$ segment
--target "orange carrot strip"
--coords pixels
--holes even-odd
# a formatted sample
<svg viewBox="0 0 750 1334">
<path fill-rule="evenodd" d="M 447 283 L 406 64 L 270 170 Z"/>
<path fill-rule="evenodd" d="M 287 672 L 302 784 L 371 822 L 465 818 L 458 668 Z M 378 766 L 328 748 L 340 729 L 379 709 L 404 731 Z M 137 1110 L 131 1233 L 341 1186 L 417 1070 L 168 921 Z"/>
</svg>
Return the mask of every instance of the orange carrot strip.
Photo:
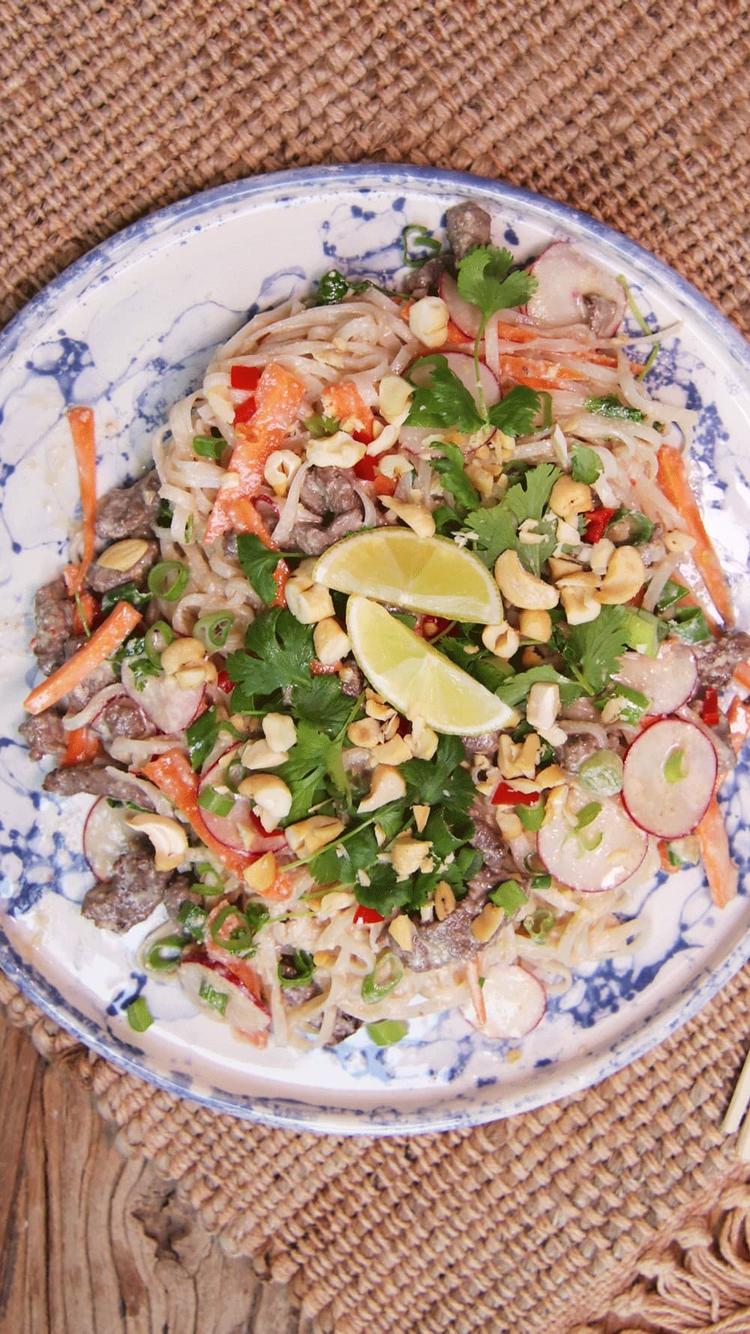
<svg viewBox="0 0 750 1334">
<path fill-rule="evenodd" d="M 730 736 L 730 741 L 735 754 L 739 754 L 750 736 L 750 704 L 736 696 L 732 700 L 727 714 Z"/>
<path fill-rule="evenodd" d="M 556 363 L 528 357 L 522 354 L 509 353 L 500 355 L 500 373 L 520 381 L 519 377 L 531 377 L 553 381 L 553 387 L 559 387 L 559 381 L 585 382 L 587 378 L 585 373 Z"/>
<path fill-rule="evenodd" d="M 726 626 L 734 625 L 734 614 L 731 596 L 727 581 L 704 525 L 698 505 L 689 483 L 683 455 L 675 447 L 663 445 L 658 452 L 658 483 L 665 496 L 673 504 L 687 524 L 688 532 L 696 541 L 691 553 L 715 606 Z"/>
<path fill-rule="evenodd" d="M 96 499 L 95 474 L 96 466 L 96 455 L 93 410 L 87 407 L 74 407 L 67 410 L 67 417 L 72 436 L 78 472 L 83 518 L 83 557 L 75 578 L 75 586 L 71 592 L 80 592 L 86 572 L 94 557 L 95 543 Z"/>
<path fill-rule="evenodd" d="M 61 766 L 66 767 L 76 765 L 94 759 L 98 753 L 100 748 L 99 738 L 85 726 L 67 732 L 67 746 L 61 761 Z"/>
<path fill-rule="evenodd" d="M 321 397 L 326 414 L 336 418 L 340 423 L 349 419 L 356 424 L 356 429 L 371 436 L 374 418 L 371 410 L 365 403 L 356 386 L 352 381 L 344 381 L 326 387 L 323 391 Z"/>
<path fill-rule="evenodd" d="M 90 639 L 69 659 L 46 679 L 32 690 L 25 700 L 23 706 L 27 712 L 36 715 L 57 703 L 115 651 L 142 619 L 142 613 L 128 603 L 119 602 L 108 617 L 93 633 Z"/>
<path fill-rule="evenodd" d="M 735 668 L 733 675 L 734 680 L 740 684 L 745 689 L 750 690 L 750 663 L 744 662 Z"/>
<path fill-rule="evenodd" d="M 199 779 L 191 767 L 186 755 L 178 749 L 172 749 L 150 760 L 143 768 L 142 773 L 154 783 L 173 805 L 185 815 L 197 836 L 232 872 L 241 877 L 244 869 L 257 859 L 257 854 L 245 853 L 227 847 L 214 837 L 205 824 L 198 802 Z"/>
<path fill-rule="evenodd" d="M 289 567 L 282 558 L 277 564 L 274 571 L 273 576 L 276 587 L 276 594 L 273 605 L 281 607 L 287 607 L 285 590 L 290 574 Z"/>
<path fill-rule="evenodd" d="M 737 894 L 738 876 L 737 868 L 731 857 L 725 825 L 716 797 L 714 796 L 703 818 L 695 831 L 699 841 L 702 859 L 713 901 L 717 907 L 723 907 Z"/>
<path fill-rule="evenodd" d="M 497 327 L 497 334 L 499 339 L 520 343 L 525 343 L 540 340 L 540 335 L 539 330 L 533 329 L 520 325 L 512 324 L 504 322 L 498 322 Z"/>
</svg>

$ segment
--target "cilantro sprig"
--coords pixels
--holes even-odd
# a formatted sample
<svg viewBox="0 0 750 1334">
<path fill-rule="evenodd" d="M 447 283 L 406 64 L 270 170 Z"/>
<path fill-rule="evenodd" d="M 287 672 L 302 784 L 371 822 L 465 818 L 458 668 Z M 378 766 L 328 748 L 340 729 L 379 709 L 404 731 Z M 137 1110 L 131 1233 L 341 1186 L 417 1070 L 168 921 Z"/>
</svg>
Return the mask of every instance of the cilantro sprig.
<svg viewBox="0 0 750 1334">
<path fill-rule="evenodd" d="M 544 562 L 553 552 L 557 544 L 556 520 L 543 518 L 553 489 L 561 471 L 552 464 L 544 463 L 528 470 L 522 479 L 509 488 L 501 502 L 494 506 L 476 509 L 467 515 L 466 525 L 478 538 L 477 553 L 484 562 L 491 566 L 502 552 L 509 549 L 515 549 L 525 567 L 538 576 Z M 521 541 L 518 535 L 519 527 L 528 520 L 532 520 L 535 525 L 535 533 L 542 538 L 541 542 L 529 543 Z"/>
<path fill-rule="evenodd" d="M 481 313 L 481 320 L 475 337 L 474 360 L 478 399 L 484 416 L 486 410 L 479 369 L 479 348 L 489 319 L 500 310 L 525 304 L 538 287 L 537 279 L 523 270 L 513 269 L 514 259 L 509 249 L 490 246 L 480 246 L 471 250 L 459 263 L 457 282 L 459 294 L 465 300 L 477 306 Z"/>
<path fill-rule="evenodd" d="M 489 425 L 494 426 L 510 436 L 525 434 L 530 431 L 540 406 L 540 395 L 526 386 L 515 386 L 497 403 L 487 409 L 481 389 L 477 399 L 450 367 L 444 354 L 434 353 L 417 359 L 411 366 L 407 378 L 416 387 L 405 425 L 432 429 L 456 429 L 466 434 L 472 434 Z"/>
</svg>

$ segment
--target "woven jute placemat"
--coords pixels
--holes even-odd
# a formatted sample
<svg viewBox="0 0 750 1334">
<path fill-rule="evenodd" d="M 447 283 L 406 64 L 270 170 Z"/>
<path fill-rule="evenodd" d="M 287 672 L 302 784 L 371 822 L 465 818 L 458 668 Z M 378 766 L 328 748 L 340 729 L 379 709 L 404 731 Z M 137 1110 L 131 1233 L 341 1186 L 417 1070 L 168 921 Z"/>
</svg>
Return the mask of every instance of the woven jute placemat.
<svg viewBox="0 0 750 1334">
<path fill-rule="evenodd" d="M 750 12 L 746 3 L 627 0 L 465 0 L 415 5 L 412 0 L 273 0 L 254 9 L 238 0 L 39 1 L 4 0 L 0 41 L 4 78 L 0 133 L 0 318 L 7 318 L 40 286 L 91 245 L 145 212 L 195 190 L 252 173 L 305 164 L 369 159 L 437 164 L 504 178 L 584 208 L 644 243 L 691 279 L 746 331 L 750 323 L 748 204 L 750 200 Z M 602 1086 L 536 1112 L 470 1132 L 383 1141 L 322 1138 L 254 1127 L 181 1103 L 93 1058 L 41 1017 L 0 978 L 0 998 L 49 1058 L 64 1061 L 91 1089 L 127 1147 L 152 1156 L 232 1250 L 265 1256 L 270 1274 L 294 1280 L 318 1328 L 343 1334 L 482 1330 L 497 1334 L 610 1334 L 617 1330 L 745 1332 L 750 1329 L 749 1186 L 717 1127 L 750 1034 L 750 977 L 746 971 L 677 1036 Z"/>
</svg>

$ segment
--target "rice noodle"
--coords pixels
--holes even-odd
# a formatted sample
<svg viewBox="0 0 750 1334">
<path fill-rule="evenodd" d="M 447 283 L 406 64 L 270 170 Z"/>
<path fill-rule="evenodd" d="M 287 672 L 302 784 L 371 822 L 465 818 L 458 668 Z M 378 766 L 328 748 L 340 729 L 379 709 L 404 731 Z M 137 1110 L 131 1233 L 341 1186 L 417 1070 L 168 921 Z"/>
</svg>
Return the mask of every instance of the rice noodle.
<svg viewBox="0 0 750 1334">
<path fill-rule="evenodd" d="M 278 521 L 274 529 L 274 540 L 277 546 L 282 546 L 288 539 L 294 525 L 297 520 L 301 493 L 305 478 L 312 465 L 306 461 L 300 467 L 295 474 L 290 485 L 286 498 L 280 512 Z"/>
<path fill-rule="evenodd" d="M 94 695 L 85 707 L 75 714 L 67 714 L 62 720 L 62 726 L 67 731 L 75 730 L 84 727 L 99 715 L 107 702 L 117 697 L 127 697 L 127 693 L 121 683 L 118 681 L 103 688 Z"/>
</svg>

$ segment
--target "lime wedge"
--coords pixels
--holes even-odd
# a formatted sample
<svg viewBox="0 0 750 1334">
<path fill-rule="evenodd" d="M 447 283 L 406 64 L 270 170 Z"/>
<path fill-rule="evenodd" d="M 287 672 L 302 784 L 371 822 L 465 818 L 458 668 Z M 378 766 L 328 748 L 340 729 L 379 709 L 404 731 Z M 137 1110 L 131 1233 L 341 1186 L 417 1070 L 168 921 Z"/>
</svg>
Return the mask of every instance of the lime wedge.
<svg viewBox="0 0 750 1334">
<path fill-rule="evenodd" d="M 447 539 L 439 537 L 420 537 L 409 528 L 383 527 L 346 538 L 332 546 L 319 557 L 314 570 L 315 581 L 344 593 L 358 594 L 411 611 L 458 621 L 497 625 L 504 617 L 498 588 L 491 574 L 476 556 Z"/>
<path fill-rule="evenodd" d="M 352 596 L 347 604 L 347 628 L 355 658 L 370 683 L 384 698 L 409 719 L 413 720 L 418 716 L 437 731 L 445 733 L 475 735 L 501 728 L 517 716 L 502 701 L 378 604 L 362 596 Z"/>
</svg>

